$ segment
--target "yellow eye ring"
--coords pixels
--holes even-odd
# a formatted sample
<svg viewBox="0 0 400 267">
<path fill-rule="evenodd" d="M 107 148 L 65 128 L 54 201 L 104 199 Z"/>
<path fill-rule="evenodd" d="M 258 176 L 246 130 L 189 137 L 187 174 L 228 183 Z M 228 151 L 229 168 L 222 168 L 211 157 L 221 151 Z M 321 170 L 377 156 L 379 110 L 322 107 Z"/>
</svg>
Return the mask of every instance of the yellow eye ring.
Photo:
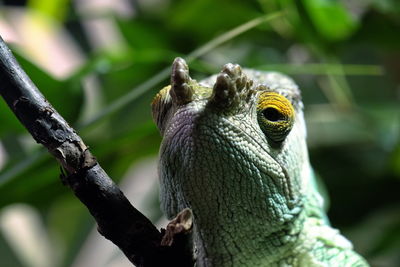
<svg viewBox="0 0 400 267">
<path fill-rule="evenodd" d="M 294 121 L 295 113 L 294 109 L 290 101 L 282 95 L 274 92 L 264 92 L 260 94 L 258 103 L 257 107 L 258 119 L 259 124 L 261 128 L 268 138 L 275 142 L 275 143 L 279 143 L 283 141 L 289 133 L 293 126 Z"/>
</svg>

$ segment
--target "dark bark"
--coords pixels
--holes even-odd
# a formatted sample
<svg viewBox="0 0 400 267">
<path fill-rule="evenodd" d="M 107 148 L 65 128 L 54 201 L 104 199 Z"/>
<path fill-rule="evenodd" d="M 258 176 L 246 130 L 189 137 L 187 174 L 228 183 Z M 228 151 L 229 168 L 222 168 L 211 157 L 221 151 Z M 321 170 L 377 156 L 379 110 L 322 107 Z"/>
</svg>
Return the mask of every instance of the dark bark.
<svg viewBox="0 0 400 267">
<path fill-rule="evenodd" d="M 98 224 L 98 230 L 101 234 L 119 247 L 129 259 L 133 263 L 138 266 L 192 266 L 193 262 L 191 254 L 187 252 L 181 237 L 170 246 L 161 246 L 162 235 L 146 217 L 133 207 L 118 187 L 108 176 L 99 164 L 78 135 L 44 97 L 21 68 L 8 48 L 0 37 L 0 93 L 11 109 L 37 142 L 45 146 L 48 150 L 59 162 L 66 171 L 66 175 L 61 175 L 63 183 L 70 187 L 74 193 L 87 208 Z"/>
</svg>

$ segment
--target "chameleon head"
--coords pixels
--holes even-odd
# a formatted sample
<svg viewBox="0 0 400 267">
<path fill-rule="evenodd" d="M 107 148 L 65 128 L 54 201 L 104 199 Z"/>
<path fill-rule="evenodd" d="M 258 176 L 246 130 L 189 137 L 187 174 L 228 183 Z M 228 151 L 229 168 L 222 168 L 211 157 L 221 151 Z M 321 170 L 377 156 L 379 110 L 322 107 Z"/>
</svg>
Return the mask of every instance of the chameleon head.
<svg viewBox="0 0 400 267">
<path fill-rule="evenodd" d="M 171 85 L 164 88 L 159 92 L 152 103 L 153 117 L 163 137 L 160 153 L 159 174 L 160 178 L 162 206 L 168 217 L 173 217 L 180 211 L 187 207 L 191 208 L 194 214 L 195 228 L 199 238 L 208 238 L 208 233 L 225 235 L 236 231 L 234 239 L 241 239 L 235 229 L 242 229 L 240 234 L 247 240 L 249 236 L 254 236 L 253 242 L 257 242 L 260 231 L 266 235 L 280 230 L 284 224 L 293 220 L 302 209 L 303 198 L 308 187 L 309 171 L 307 151 L 305 141 L 305 129 L 299 89 L 291 79 L 279 73 L 244 70 L 238 65 L 226 64 L 220 73 L 200 82 L 190 79 L 188 66 L 183 59 L 177 58 L 173 63 L 171 79 Z M 213 240 L 215 244 L 219 241 Z"/>
</svg>

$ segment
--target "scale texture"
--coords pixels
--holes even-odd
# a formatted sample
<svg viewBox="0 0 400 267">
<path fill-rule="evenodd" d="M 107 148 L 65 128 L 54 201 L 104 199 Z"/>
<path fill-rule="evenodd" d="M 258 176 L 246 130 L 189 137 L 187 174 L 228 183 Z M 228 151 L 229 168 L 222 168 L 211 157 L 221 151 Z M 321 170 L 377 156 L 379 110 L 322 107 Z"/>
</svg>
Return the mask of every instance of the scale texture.
<svg viewBox="0 0 400 267">
<path fill-rule="evenodd" d="M 152 104 L 153 116 L 163 137 L 160 153 L 159 172 L 161 192 L 162 209 L 169 218 L 173 218 L 187 207 L 193 211 L 193 243 L 197 266 L 368 266 L 365 260 L 353 251 L 351 243 L 329 224 L 322 206 L 323 201 L 316 187 L 315 180 L 309 161 L 306 143 L 306 132 L 299 87 L 288 77 L 278 73 L 241 69 L 238 65 L 226 64 L 220 73 L 200 82 L 190 79 L 188 67 L 182 58 L 177 58 L 173 63 L 170 86 L 163 88 L 156 96 Z"/>
</svg>

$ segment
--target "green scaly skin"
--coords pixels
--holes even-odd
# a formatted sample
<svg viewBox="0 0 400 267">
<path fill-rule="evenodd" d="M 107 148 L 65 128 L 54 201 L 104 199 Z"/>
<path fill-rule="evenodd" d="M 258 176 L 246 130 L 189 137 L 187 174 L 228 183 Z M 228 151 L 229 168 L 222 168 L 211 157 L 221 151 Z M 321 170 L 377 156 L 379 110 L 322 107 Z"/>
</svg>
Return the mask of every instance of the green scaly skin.
<svg viewBox="0 0 400 267">
<path fill-rule="evenodd" d="M 171 79 L 171 85 L 161 90 L 152 103 L 153 116 L 163 137 L 160 153 L 159 172 L 161 187 L 162 208 L 168 217 L 172 218 L 185 208 L 191 208 L 194 218 L 193 234 L 197 266 L 368 266 L 365 260 L 353 251 L 351 243 L 328 224 L 322 206 L 322 199 L 317 190 L 308 157 L 305 125 L 299 88 L 291 79 L 279 73 L 243 70 L 237 65 L 227 64 L 219 75 L 198 83 L 190 78 L 187 65 L 181 58 L 174 60 Z M 295 112 L 292 128 L 282 142 L 274 142 L 263 128 L 257 104 L 260 93 L 266 91 L 276 92 L 286 97 L 291 103 Z"/>
</svg>

